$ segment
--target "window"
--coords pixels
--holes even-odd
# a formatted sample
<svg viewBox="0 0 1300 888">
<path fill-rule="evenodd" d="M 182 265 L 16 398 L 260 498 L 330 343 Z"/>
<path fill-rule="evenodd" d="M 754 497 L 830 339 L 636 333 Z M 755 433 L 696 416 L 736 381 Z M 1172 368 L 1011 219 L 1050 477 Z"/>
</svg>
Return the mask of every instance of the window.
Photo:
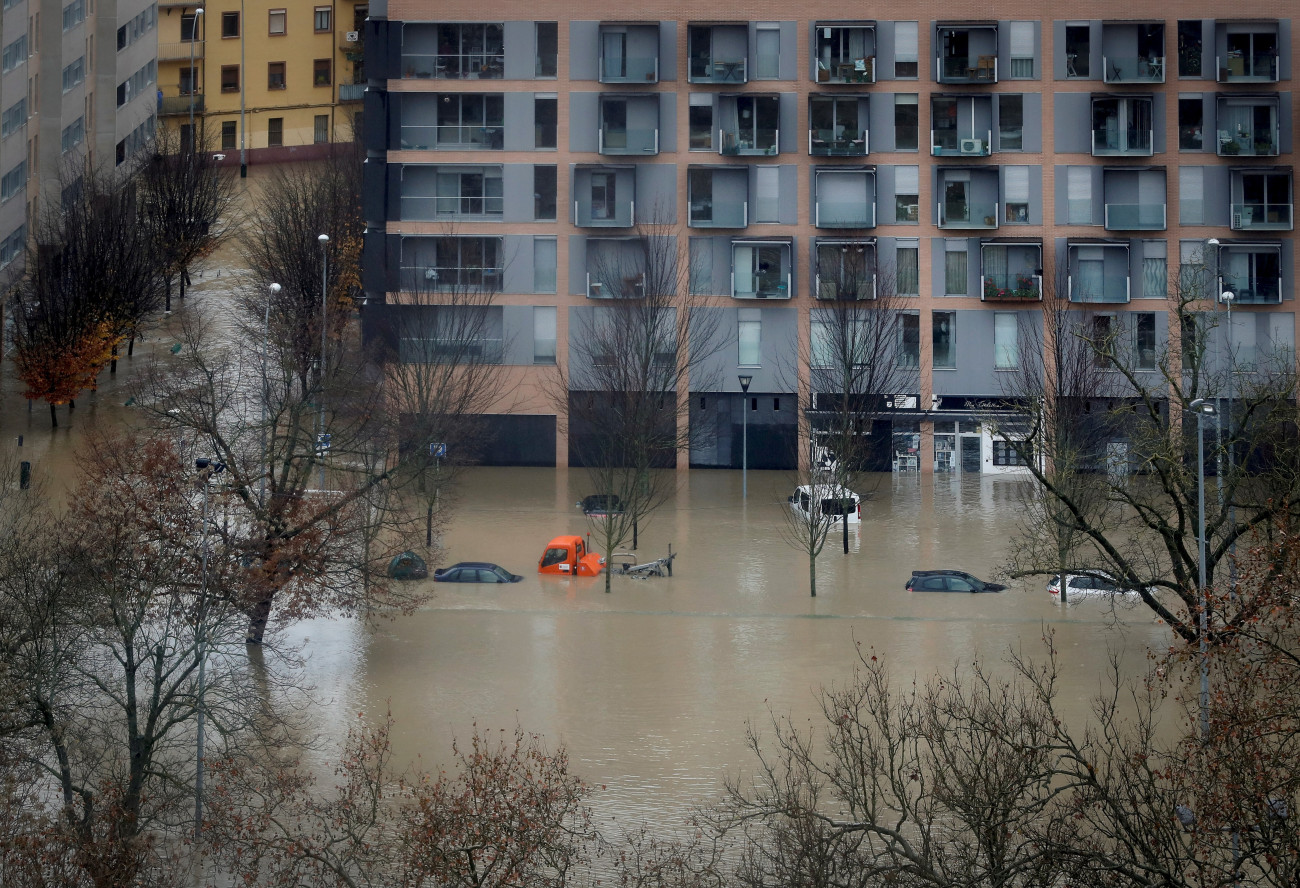
<svg viewBox="0 0 1300 888">
<path fill-rule="evenodd" d="M 534 350 L 533 363 L 538 364 L 554 364 L 556 360 L 557 330 L 557 308 L 553 306 L 534 306 L 533 311 L 533 340 Z M 554 266 L 552 265 L 550 281 L 552 286 L 549 292 L 554 292 Z M 555 241 L 550 239 L 551 255 L 553 259 Z"/>
<path fill-rule="evenodd" d="M 236 11 L 223 12 L 221 18 L 221 34 L 222 38 L 238 38 L 240 35 L 240 14 L 237 10 Z"/>
<path fill-rule="evenodd" d="M 0 267 L 6 266 L 23 253 L 26 241 L 26 225 L 21 225 L 0 243 Z"/>
<path fill-rule="evenodd" d="M 913 21 L 895 22 L 894 39 L 895 43 L 894 76 L 901 79 L 918 77 L 918 23 Z"/>
<path fill-rule="evenodd" d="M 1087 78 L 1090 74 L 1090 35 L 1091 27 L 1087 24 L 1067 24 L 1065 31 L 1066 76 L 1070 78 Z"/>
<path fill-rule="evenodd" d="M 690 93 L 688 117 L 689 125 L 689 151 L 710 151 L 714 149 L 713 138 L 714 122 L 713 93 Z"/>
<path fill-rule="evenodd" d="M 1150 312 L 1143 312 L 1135 314 L 1134 341 L 1134 353 L 1136 370 L 1156 370 L 1156 339 L 1155 314 Z"/>
<path fill-rule="evenodd" d="M 612 172 L 591 172 L 590 177 L 590 212 L 592 220 L 613 220 L 617 215 L 616 174 Z"/>
<path fill-rule="evenodd" d="M 1143 243 L 1142 273 L 1140 294 L 1147 298 L 1166 298 L 1168 294 L 1166 244 L 1163 240 L 1148 240 Z"/>
<path fill-rule="evenodd" d="M 314 8 L 313 23 L 315 32 L 327 32 L 331 30 L 331 8 L 327 6 L 323 7 L 319 6 Z"/>
<path fill-rule="evenodd" d="M 268 13 L 268 35 L 277 36 L 286 34 L 286 11 L 283 9 L 271 9 Z"/>
<path fill-rule="evenodd" d="M 558 66 L 558 26 L 556 22 L 537 22 L 535 26 L 536 46 L 535 73 L 537 77 L 553 78 L 557 76 Z"/>
<path fill-rule="evenodd" d="M 1034 68 L 1034 21 L 1011 21 L 1010 26 L 1009 44 L 1010 50 L 1010 78 L 1015 79 L 1033 79 L 1035 75 Z"/>
<path fill-rule="evenodd" d="M 25 96 L 3 112 L 0 118 L 0 137 L 6 137 L 12 134 L 25 125 L 27 118 L 27 100 Z"/>
<path fill-rule="evenodd" d="M 156 82 L 157 68 L 157 60 L 152 60 L 117 86 L 117 106 L 121 107 L 135 97 L 148 94 L 152 100 L 155 92 L 147 88 Z"/>
<path fill-rule="evenodd" d="M 780 199 L 779 186 L 779 168 L 775 166 L 759 166 L 754 170 L 755 180 L 754 222 L 771 223 L 779 222 Z"/>
<path fill-rule="evenodd" d="M 534 271 L 533 291 L 537 293 L 554 294 L 557 289 L 557 240 L 552 237 L 535 237 L 533 241 Z M 554 340 L 554 320 L 552 315 L 550 337 Z M 554 343 L 550 347 L 551 363 L 554 359 Z M 556 310 L 551 308 L 552 313 Z"/>
<path fill-rule="evenodd" d="M 179 95 L 184 96 L 197 94 L 198 72 L 188 67 L 184 67 L 179 70 L 179 82 L 178 91 Z"/>
<path fill-rule="evenodd" d="M 121 51 L 134 43 L 150 32 L 156 27 L 157 19 L 157 5 L 152 3 L 117 30 L 117 49 Z"/>
<path fill-rule="evenodd" d="M 914 94 L 896 94 L 894 119 L 895 131 L 895 150 L 918 150 L 919 140 L 919 115 L 918 96 Z"/>
<path fill-rule="evenodd" d="M 994 312 L 994 358 L 996 370 L 1014 370 L 1019 368 L 1018 338 L 1019 326 L 1017 314 L 1013 312 Z"/>
<path fill-rule="evenodd" d="M 313 86 L 330 86 L 332 82 L 332 59 L 315 59 L 313 63 Z"/>
<path fill-rule="evenodd" d="M 268 90 L 282 90 L 286 88 L 286 82 L 285 75 L 286 67 L 285 62 L 272 62 L 268 64 Z"/>
<path fill-rule="evenodd" d="M 761 309 L 751 308 L 737 310 L 738 338 L 738 364 L 742 367 L 761 367 Z"/>
<path fill-rule="evenodd" d="M 1003 94 L 998 96 L 998 151 L 1020 150 L 1023 148 L 1023 94 Z"/>
<path fill-rule="evenodd" d="M 955 312 L 934 312 L 932 316 L 932 369 L 955 369 L 956 364 L 955 341 Z"/>
<path fill-rule="evenodd" d="M 903 296 L 919 296 L 919 247 L 916 241 L 901 241 L 896 249 L 896 284 L 898 295 Z"/>
<path fill-rule="evenodd" d="M 968 276 L 968 259 L 967 244 L 965 240 L 950 239 L 945 241 L 945 272 L 944 295 L 953 296 L 962 296 L 967 295 Z"/>
<path fill-rule="evenodd" d="M 557 217 L 557 167 L 553 165 L 535 165 L 533 169 L 534 191 L 534 219 L 540 221 L 554 221 Z"/>
<path fill-rule="evenodd" d="M 1203 151 L 1204 106 L 1201 95 L 1187 97 L 1178 97 L 1179 150 L 1192 151 Z"/>
<path fill-rule="evenodd" d="M 329 142 L 329 115 L 314 115 L 313 140 L 315 144 L 320 144 Z"/>
<path fill-rule="evenodd" d="M 542 149 L 553 149 L 557 147 L 557 124 L 558 120 L 557 103 L 557 96 L 550 94 L 537 94 L 534 101 L 535 148 Z"/>
<path fill-rule="evenodd" d="M 61 152 L 66 153 L 84 142 L 84 117 L 80 117 L 71 124 L 63 129 L 61 135 Z"/>
<path fill-rule="evenodd" d="M 188 13 L 183 13 L 180 20 L 180 38 L 181 42 L 193 42 L 198 40 L 197 17 L 193 12 Z"/>
<path fill-rule="evenodd" d="M 276 117 L 268 119 L 268 147 L 279 147 L 283 146 L 283 118 Z"/>
<path fill-rule="evenodd" d="M 1113 322 L 1113 317 L 1109 315 L 1095 315 L 1092 319 L 1091 345 L 1093 349 L 1093 363 L 1095 367 L 1106 368 L 1113 366 L 1113 359 L 1115 348 Z"/>
<path fill-rule="evenodd" d="M 1032 454 L 1031 449 L 1032 445 L 1030 441 L 1022 440 L 1014 443 L 999 439 L 992 441 L 993 447 L 993 465 L 1000 467 L 1016 467 L 1028 465 L 1027 460 Z"/>
<path fill-rule="evenodd" d="M 85 71 L 85 58 L 83 55 L 62 69 L 62 89 L 65 93 L 80 84 L 84 81 Z"/>
<path fill-rule="evenodd" d="M 1029 166 L 1003 166 L 1003 179 L 1005 194 L 1005 222 L 1015 224 L 1027 224 L 1029 220 Z"/>
<path fill-rule="evenodd" d="M 25 34 L 3 47 L 0 70 L 7 72 L 26 61 L 27 55 L 27 38 Z"/>
<path fill-rule="evenodd" d="M 501 217 L 503 210 L 503 189 L 502 168 L 498 166 L 475 167 L 469 166 L 449 166 L 437 168 L 435 188 L 435 214 L 440 217 L 480 216 Z"/>
<path fill-rule="evenodd" d="M 915 166 L 899 166 L 894 168 L 894 185 L 896 204 L 896 221 L 902 223 L 919 223 L 919 168 Z"/>
<path fill-rule="evenodd" d="M 236 121 L 231 120 L 221 122 L 221 149 L 224 151 L 234 150 L 236 147 Z"/>
<path fill-rule="evenodd" d="M 706 237 L 690 237 L 689 242 L 689 290 L 691 295 L 706 295 L 712 292 L 712 240 Z"/>
<path fill-rule="evenodd" d="M 897 364 L 900 368 L 909 369 L 915 369 L 919 368 L 920 337 L 919 332 L 919 315 L 910 313 L 899 315 L 899 338 L 897 356 Z"/>
<path fill-rule="evenodd" d="M 1180 20 L 1177 27 L 1178 37 L 1178 73 L 1180 77 L 1198 78 L 1202 76 L 1203 32 L 1203 24 L 1201 20 Z"/>
<path fill-rule="evenodd" d="M 1188 371 L 1200 365 L 1203 351 L 1206 330 L 1203 321 L 1203 316 L 1199 313 L 1180 315 L 1181 349 L 1182 370 Z"/>
<path fill-rule="evenodd" d="M 62 8 L 62 28 L 65 32 L 85 21 L 86 9 L 85 0 L 73 0 L 73 2 L 67 5 Z"/>
<path fill-rule="evenodd" d="M 222 65 L 220 74 L 221 92 L 238 92 L 240 87 L 239 66 L 235 65 Z"/>
<path fill-rule="evenodd" d="M 1067 224 L 1091 224 L 1093 220 L 1092 201 L 1092 168 L 1080 166 L 1069 166 L 1067 170 Z"/>
<path fill-rule="evenodd" d="M 777 79 L 780 75 L 779 65 L 780 57 L 780 33 L 779 26 L 769 23 L 758 23 L 755 32 L 756 61 L 755 72 L 755 79 Z"/>
<path fill-rule="evenodd" d="M 24 160 L 0 177 L 0 202 L 9 200 L 23 188 L 26 180 L 26 161 Z"/>
</svg>

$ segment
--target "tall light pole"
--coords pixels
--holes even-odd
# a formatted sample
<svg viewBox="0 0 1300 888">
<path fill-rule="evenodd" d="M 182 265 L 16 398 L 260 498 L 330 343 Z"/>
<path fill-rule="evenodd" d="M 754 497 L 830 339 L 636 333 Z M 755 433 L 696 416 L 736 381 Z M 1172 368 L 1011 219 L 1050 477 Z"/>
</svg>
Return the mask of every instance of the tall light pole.
<svg viewBox="0 0 1300 888">
<path fill-rule="evenodd" d="M 240 5 L 240 126 L 240 179 L 246 178 L 247 173 L 245 109 L 246 105 L 246 89 L 245 40 L 246 18 L 244 12 L 244 2 L 241 0 Z"/>
<path fill-rule="evenodd" d="M 197 144 L 194 129 L 194 107 L 196 91 L 195 66 L 195 57 L 194 48 L 198 36 L 199 20 L 203 15 L 205 10 L 201 7 L 196 7 L 191 25 L 190 80 L 189 122 L 190 144 L 190 151 L 194 150 Z"/>
<path fill-rule="evenodd" d="M 1217 416 L 1218 411 L 1214 403 L 1202 397 L 1190 402 L 1189 408 L 1197 416 L 1198 492 L 1198 553 L 1199 615 L 1198 626 L 1200 666 L 1200 725 L 1202 742 L 1209 741 L 1209 680 L 1208 657 L 1208 602 L 1206 568 L 1206 535 L 1204 481 L 1204 422 L 1207 417 Z"/>
<path fill-rule="evenodd" d="M 1233 402 L 1235 375 L 1235 357 L 1233 343 L 1233 327 L 1231 309 L 1235 294 L 1228 289 L 1221 293 L 1221 299 L 1227 307 L 1227 351 L 1228 357 L 1226 415 L 1224 419 L 1227 431 L 1226 442 L 1228 474 L 1230 483 L 1234 472 L 1234 451 Z M 1229 594 L 1235 594 L 1235 540 L 1230 544 L 1229 567 Z M 1232 504 L 1230 487 L 1228 505 L 1229 531 L 1231 534 L 1235 525 L 1235 510 Z"/>
<path fill-rule="evenodd" d="M 264 339 L 262 355 L 262 393 L 261 416 L 262 454 L 262 475 L 259 488 L 259 506 L 265 506 L 265 497 L 266 477 L 269 472 L 268 459 L 268 439 L 267 416 L 269 396 L 268 362 L 269 342 L 269 322 L 272 302 L 282 289 L 278 283 L 271 283 L 268 288 L 269 292 L 265 307 L 264 328 Z"/>
<path fill-rule="evenodd" d="M 197 613 L 197 650 L 198 668 L 196 704 L 197 715 L 196 750 L 195 809 L 194 834 L 196 841 L 202 837 L 203 786 L 205 746 L 205 695 L 206 629 L 205 624 L 208 553 L 207 539 L 208 533 L 209 479 L 225 471 L 226 465 L 218 460 L 206 458 L 197 458 L 194 466 L 203 473 L 204 492 L 202 514 L 201 553 L 201 582 Z"/>
<path fill-rule="evenodd" d="M 747 500 L 747 416 L 749 411 L 748 398 L 744 397 L 742 403 L 742 499 Z M 752 382 L 752 375 L 740 374 L 738 378 L 743 395 L 746 395 Z"/>
<path fill-rule="evenodd" d="M 328 449 L 328 442 L 325 436 L 325 388 L 326 366 L 327 300 L 328 283 L 327 270 L 327 250 L 330 239 L 327 234 L 320 234 L 317 239 L 321 247 L 322 265 L 322 304 L 321 327 L 320 384 L 320 403 L 319 430 L 317 444 L 320 460 L 320 489 L 325 490 L 325 456 Z"/>
</svg>

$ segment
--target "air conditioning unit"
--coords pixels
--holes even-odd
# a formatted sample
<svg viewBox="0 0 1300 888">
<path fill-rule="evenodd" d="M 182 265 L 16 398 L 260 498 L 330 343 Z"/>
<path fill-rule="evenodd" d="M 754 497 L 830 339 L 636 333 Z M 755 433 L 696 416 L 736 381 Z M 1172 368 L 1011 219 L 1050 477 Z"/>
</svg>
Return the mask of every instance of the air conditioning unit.
<svg viewBox="0 0 1300 888">
<path fill-rule="evenodd" d="M 348 31 L 344 33 L 346 42 L 351 43 L 359 42 L 359 31 Z"/>
<path fill-rule="evenodd" d="M 963 154 L 979 154 L 983 153 L 983 145 L 982 140 L 971 138 L 965 138 L 960 140 L 960 152 Z"/>
</svg>

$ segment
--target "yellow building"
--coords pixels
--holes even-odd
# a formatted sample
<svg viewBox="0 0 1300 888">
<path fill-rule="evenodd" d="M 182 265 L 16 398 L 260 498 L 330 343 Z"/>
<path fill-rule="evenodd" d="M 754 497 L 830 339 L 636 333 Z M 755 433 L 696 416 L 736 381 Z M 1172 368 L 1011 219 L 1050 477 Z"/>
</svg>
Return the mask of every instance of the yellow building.
<svg viewBox="0 0 1300 888">
<path fill-rule="evenodd" d="M 191 123 L 203 123 L 220 149 L 253 164 L 321 155 L 329 143 L 350 140 L 361 108 L 363 86 L 363 23 L 367 14 L 367 3 L 354 0 L 214 0 L 205 4 L 160 2 L 159 9 L 158 96 L 159 114 L 164 124 L 178 127 L 183 139 L 188 139 Z"/>
</svg>

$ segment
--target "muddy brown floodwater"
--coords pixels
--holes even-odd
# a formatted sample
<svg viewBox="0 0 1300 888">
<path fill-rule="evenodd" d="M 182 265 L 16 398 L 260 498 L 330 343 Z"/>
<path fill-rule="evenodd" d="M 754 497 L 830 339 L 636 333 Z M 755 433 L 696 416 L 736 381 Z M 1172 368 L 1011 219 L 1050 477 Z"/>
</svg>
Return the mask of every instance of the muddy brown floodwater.
<svg viewBox="0 0 1300 888">
<path fill-rule="evenodd" d="M 681 475 L 681 488 L 641 533 L 641 560 L 679 552 L 673 577 L 641 580 L 615 576 L 612 594 L 603 593 L 603 579 L 539 577 L 536 562 L 551 535 L 586 530 L 576 502 L 589 491 L 582 470 L 474 469 L 463 476 L 453 524 L 446 535 L 447 560 L 497 561 L 525 579 L 512 585 L 437 584 L 433 601 L 416 615 L 368 629 L 342 620 L 300 626 L 318 689 L 330 705 L 322 710 L 323 728 L 336 735 L 359 710 L 378 715 L 391 705 L 397 758 L 435 766 L 448 761 L 452 736 L 466 739 L 474 728 L 522 728 L 566 745 L 574 771 L 603 789 L 594 797 L 598 810 L 631 824 L 670 822 L 716 793 L 723 778 L 753 765 L 744 743 L 747 720 L 764 727 L 769 710 L 798 719 L 816 718 L 817 689 L 850 677 L 857 643 L 884 652 L 900 680 L 966 669 L 975 656 L 996 662 L 1012 647 L 1039 655 L 1043 631 L 1052 629 L 1063 658 L 1065 711 L 1083 719 L 1113 650 L 1134 670 L 1148 646 L 1166 647 L 1169 634 L 1141 610 L 1114 611 L 1093 600 L 1061 608 L 1045 590 L 1045 580 L 1017 582 L 1000 595 L 911 594 L 903 586 L 913 567 L 955 567 L 989 578 L 1003 561 L 1015 524 L 1020 480 L 882 475 L 846 557 L 835 539 L 819 559 L 818 598 L 808 596 L 806 557 L 781 540 L 788 474 L 751 472 L 748 503 L 742 501 L 740 472 L 698 471 Z"/>
</svg>

